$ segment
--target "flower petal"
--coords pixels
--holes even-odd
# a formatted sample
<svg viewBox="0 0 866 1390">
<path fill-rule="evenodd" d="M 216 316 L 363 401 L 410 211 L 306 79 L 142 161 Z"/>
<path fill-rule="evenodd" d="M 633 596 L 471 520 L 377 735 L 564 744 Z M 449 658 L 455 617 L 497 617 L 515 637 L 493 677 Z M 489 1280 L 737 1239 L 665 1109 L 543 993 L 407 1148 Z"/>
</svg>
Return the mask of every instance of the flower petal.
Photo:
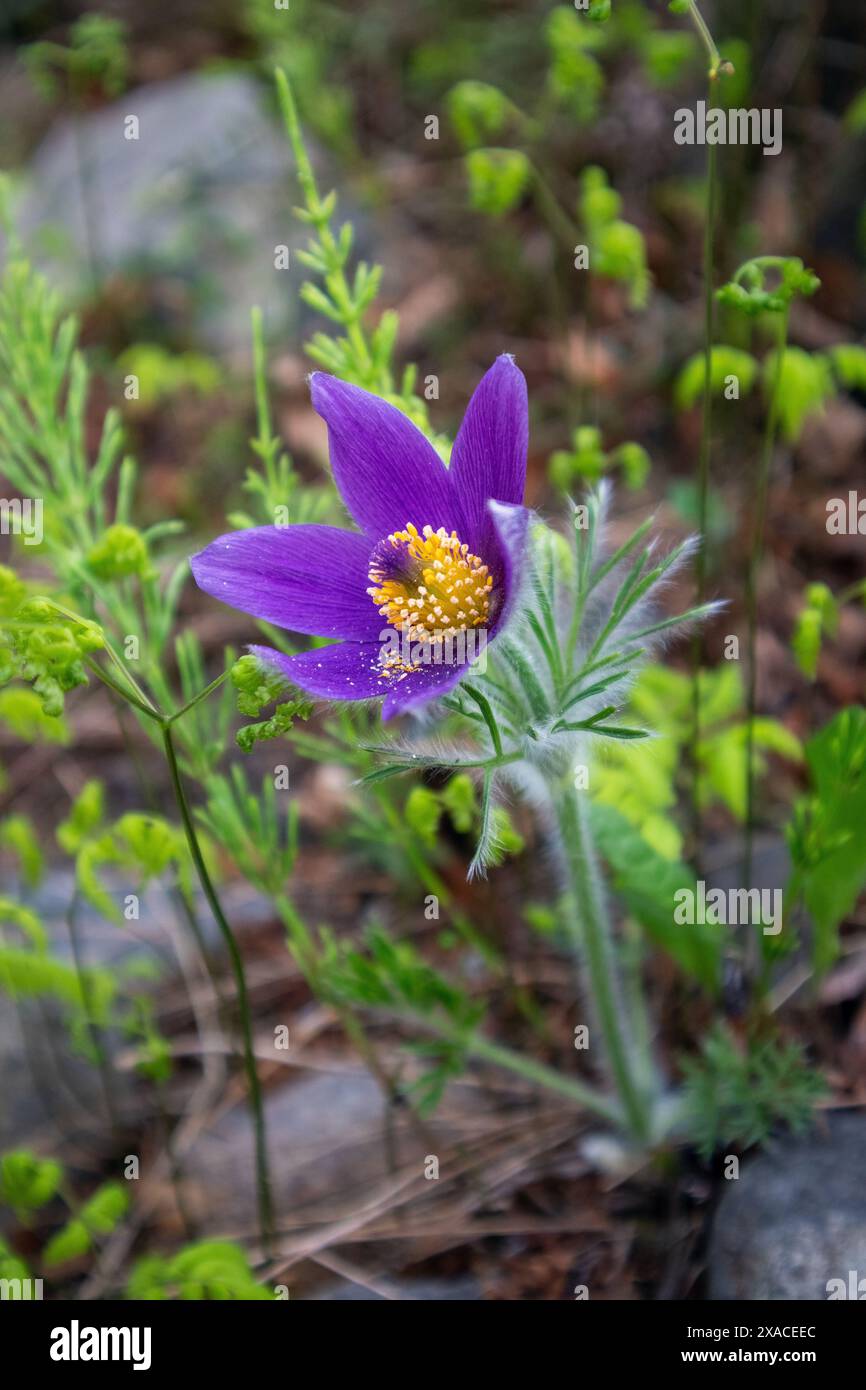
<svg viewBox="0 0 866 1390">
<path fill-rule="evenodd" d="M 500 604 L 494 616 L 489 635 L 490 640 L 506 625 L 512 616 L 520 594 L 525 567 L 530 510 L 522 506 L 507 506 L 491 500 L 487 506 L 488 518 L 488 539 L 486 543 L 488 552 L 495 551 L 495 588 L 501 595 Z"/>
<path fill-rule="evenodd" d="M 299 633 L 342 638 L 369 639 L 377 637 L 383 623 L 376 605 L 366 592 L 371 548 L 368 538 L 357 533 L 320 525 L 250 528 L 223 535 L 191 559 L 192 570 L 198 586 L 216 598 L 251 615 Z"/>
<path fill-rule="evenodd" d="M 380 627 L 377 633 L 380 640 L 348 641 L 296 655 L 287 656 L 271 648 L 252 646 L 248 649 L 261 659 L 274 665 L 291 681 L 312 695 L 329 700 L 384 699 L 382 715 L 386 721 L 448 693 L 473 668 L 467 664 L 432 663 L 402 676 L 382 676 L 383 635 L 389 631 Z M 489 643 L 512 617 L 521 589 L 530 511 L 521 506 L 504 506 L 491 501 L 488 507 L 489 546 L 495 550 L 502 601 L 487 637 Z"/>
<path fill-rule="evenodd" d="M 377 642 L 347 641 L 299 654 L 289 656 L 267 647 L 250 646 L 249 651 L 260 659 L 276 667 L 291 681 L 310 694 L 323 699 L 345 701 L 382 698 L 388 687 L 382 676 L 380 662 L 381 645 Z"/>
<path fill-rule="evenodd" d="M 313 405 L 328 425 L 331 467 L 336 484 L 348 509 L 358 525 L 377 541 L 411 522 L 420 529 L 426 524 L 449 529 L 460 527 L 461 511 L 453 495 L 448 471 L 429 441 L 401 411 L 370 392 L 318 371 L 310 378 Z"/>
<path fill-rule="evenodd" d="M 420 668 L 389 685 L 382 712 L 383 721 L 387 721 L 411 709 L 448 693 L 471 668 L 467 664 L 463 666 L 440 664 Z"/>
<path fill-rule="evenodd" d="M 481 553 L 486 519 L 486 504 L 489 499 L 508 504 L 519 504 L 524 500 L 528 439 L 528 405 L 525 378 L 510 355 L 501 355 L 481 380 L 470 401 L 453 447 L 450 470 L 450 478 L 463 511 L 465 533 L 460 535 L 475 553 Z"/>
<path fill-rule="evenodd" d="M 247 649 L 261 660 L 275 667 L 290 681 L 309 694 L 321 699 L 349 701 L 385 698 L 383 720 L 387 720 L 449 691 L 470 668 L 465 665 L 428 665 L 399 678 L 383 676 L 381 664 L 382 644 L 378 642 L 357 642 L 347 641 L 300 654 L 287 655 L 268 647 L 252 645 Z"/>
</svg>

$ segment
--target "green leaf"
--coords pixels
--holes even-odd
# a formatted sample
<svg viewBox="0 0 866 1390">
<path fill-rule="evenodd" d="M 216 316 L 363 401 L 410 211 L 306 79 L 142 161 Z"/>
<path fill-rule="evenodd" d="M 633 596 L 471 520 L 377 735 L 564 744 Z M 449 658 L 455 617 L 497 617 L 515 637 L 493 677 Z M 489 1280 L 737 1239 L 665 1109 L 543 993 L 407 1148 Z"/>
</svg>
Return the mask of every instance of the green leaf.
<svg viewBox="0 0 866 1390">
<path fill-rule="evenodd" d="M 801 1045 L 772 1037 L 749 1040 L 744 1044 L 720 1024 L 704 1039 L 699 1056 L 682 1057 L 681 1065 L 685 1081 L 685 1105 L 688 1129 L 706 1160 L 721 1146 L 763 1144 L 780 1126 L 796 1133 L 804 1131 L 813 1120 L 815 1105 L 828 1089 L 822 1076 L 808 1067 Z"/>
<path fill-rule="evenodd" d="M 803 748 L 799 739 L 784 725 L 778 721 L 764 717 L 755 717 L 752 725 L 754 745 L 794 762 L 801 762 L 803 758 Z"/>
<path fill-rule="evenodd" d="M 649 293 L 650 279 L 647 267 L 645 241 L 640 229 L 618 217 L 621 205 L 621 197 L 610 187 L 605 171 L 597 166 L 588 166 L 581 175 L 579 206 L 580 217 L 585 225 L 590 249 L 590 265 L 592 272 L 624 283 L 629 287 L 631 308 L 644 308 Z"/>
<path fill-rule="evenodd" d="M 223 376 L 219 364 L 210 357 L 194 352 L 172 353 L 156 343 L 138 343 L 127 349 L 118 360 L 118 368 L 125 375 L 133 375 L 138 377 L 140 406 L 152 408 L 182 391 L 188 390 L 207 397 L 219 389 Z"/>
<path fill-rule="evenodd" d="M 849 390 L 866 391 L 866 348 L 858 344 L 842 344 L 828 350 L 827 355 L 840 382 Z"/>
<path fill-rule="evenodd" d="M 77 853 L 76 862 L 77 883 L 82 893 L 95 908 L 110 920 L 121 921 L 118 908 L 99 877 L 99 871 L 103 866 L 115 865 L 136 873 L 142 886 L 172 867 L 183 877 L 188 869 L 188 851 L 185 836 L 180 829 L 160 817 L 144 813 L 129 812 L 94 838 L 85 839 Z"/>
<path fill-rule="evenodd" d="M 720 302 L 747 316 L 756 317 L 766 313 L 780 313 L 786 310 L 796 296 L 808 297 L 814 294 L 820 286 L 819 278 L 796 257 L 763 256 L 754 258 L 740 266 L 733 280 L 717 290 L 717 297 Z"/>
<path fill-rule="evenodd" d="M 678 757 L 677 746 L 673 739 L 663 736 L 643 744 L 622 749 L 615 745 L 603 745 L 601 754 L 593 766 L 591 784 L 594 798 L 618 811 L 662 857 L 671 860 L 678 859 L 682 846 L 682 837 L 670 814 L 676 803 L 674 780 Z"/>
<path fill-rule="evenodd" d="M 510 102 L 499 89 L 487 83 L 473 80 L 466 80 L 459 83 L 450 90 L 447 100 L 449 117 L 459 140 L 464 149 L 468 150 L 485 144 L 503 129 L 510 109 Z"/>
<path fill-rule="evenodd" d="M 794 867 L 786 896 L 788 907 L 802 897 L 814 923 L 813 964 L 818 973 L 825 971 L 839 955 L 838 928 L 853 909 L 866 883 L 866 856 L 863 852 L 863 827 L 866 822 L 866 710 L 857 705 L 842 711 L 806 743 L 805 753 L 812 786 L 811 794 L 797 803 L 786 833 Z"/>
<path fill-rule="evenodd" d="M 618 218 L 599 230 L 592 246 L 592 268 L 599 274 L 628 285 L 630 289 L 629 302 L 632 308 L 641 308 L 646 305 L 650 287 L 650 278 L 646 263 L 646 252 L 643 234 L 633 225 Z"/>
<path fill-rule="evenodd" d="M 63 1177 L 62 1165 L 54 1160 L 41 1159 L 28 1150 L 19 1150 L 0 1155 L 0 1201 L 11 1207 L 19 1217 L 42 1207 L 55 1196 Z"/>
<path fill-rule="evenodd" d="M 91 1249 L 92 1243 L 91 1235 L 82 1221 L 74 1218 L 61 1229 L 46 1245 L 43 1251 L 43 1263 L 49 1268 L 61 1264 L 85 1254 Z"/>
<path fill-rule="evenodd" d="M 578 124 L 589 124 L 596 118 L 604 85 L 604 75 L 601 67 L 589 50 L 603 47 L 607 40 L 605 32 L 597 25 L 582 22 L 571 7 L 557 6 L 552 10 L 547 23 L 546 32 L 551 58 L 548 80 L 549 88 L 558 101 L 567 107 Z"/>
<path fill-rule="evenodd" d="M 438 796 L 428 788 L 420 785 L 413 787 L 406 800 L 404 811 L 405 819 L 410 828 L 429 850 L 435 847 L 439 823 L 442 812 L 442 807 Z"/>
<path fill-rule="evenodd" d="M 29 743 L 43 743 L 68 744 L 70 739 L 69 729 L 61 716 L 46 713 L 44 700 L 33 690 L 25 687 L 16 687 L 0 691 L 0 719 L 16 737 Z"/>
<path fill-rule="evenodd" d="M 602 855 L 612 871 L 613 886 L 622 897 L 629 911 L 657 944 L 663 949 L 687 972 L 714 994 L 719 988 L 724 941 L 719 929 L 707 924 L 682 927 L 674 923 L 675 894 L 685 888 L 696 892 L 695 876 L 687 866 L 669 861 L 656 852 L 622 815 L 611 807 L 594 801 L 591 806 L 591 825 Z"/>
<path fill-rule="evenodd" d="M 24 882 L 31 888 L 37 887 L 41 881 L 44 870 L 44 859 L 41 847 L 32 824 L 26 816 L 19 814 L 9 816 L 0 821 L 0 847 L 12 852 L 17 856 Z"/>
<path fill-rule="evenodd" d="M 25 599 L 27 590 L 25 585 L 10 567 L 0 564 L 0 619 L 11 617 L 21 605 Z"/>
<path fill-rule="evenodd" d="M 839 618 L 838 606 L 830 590 L 826 585 L 819 583 L 807 586 L 804 606 L 797 618 L 791 644 L 799 669 L 811 680 L 815 680 L 823 635 L 833 635 L 837 629 Z"/>
<path fill-rule="evenodd" d="M 583 426 L 573 430 L 571 450 L 554 451 L 549 462 L 549 472 L 552 482 L 564 492 L 570 492 L 576 482 L 596 483 L 608 469 L 617 466 L 621 467 L 627 486 L 636 489 L 644 484 L 652 463 L 646 449 L 634 442 L 625 442 L 608 453 L 603 449 L 601 432 L 595 427 Z"/>
<path fill-rule="evenodd" d="M 21 932 L 27 942 L 40 952 L 46 952 L 48 944 L 47 933 L 38 914 L 25 905 L 6 898 L 0 898 L 0 923 L 14 926 Z"/>
<path fill-rule="evenodd" d="M 43 1252 L 43 1261 L 47 1267 L 52 1267 L 89 1252 L 97 1239 L 111 1233 L 126 1213 L 130 1204 L 128 1194 L 123 1184 L 116 1182 L 107 1182 L 97 1190 L 81 1208 L 76 1216 L 51 1238 Z"/>
<path fill-rule="evenodd" d="M 468 774 L 462 773 L 451 777 L 440 795 L 441 802 L 447 810 L 455 829 L 461 834 L 467 834 L 471 831 L 478 808 L 474 783 Z"/>
<path fill-rule="evenodd" d="M 690 33 L 667 30 L 654 30 L 647 34 L 642 55 L 644 67 L 648 77 L 658 86 L 667 87 L 677 82 L 696 53 L 696 37 Z"/>
<path fill-rule="evenodd" d="M 494 806 L 493 811 L 492 842 L 491 846 L 490 865 L 494 867 L 501 865 L 507 856 L 520 854 L 525 849 L 525 840 L 515 827 L 506 808 L 501 806 Z"/>
<path fill-rule="evenodd" d="M 866 88 L 862 88 L 850 103 L 845 113 L 844 122 L 847 129 L 851 132 L 858 135 L 866 131 Z"/>
<path fill-rule="evenodd" d="M 722 397 L 728 383 L 727 378 L 734 377 L 738 380 L 741 395 L 749 394 L 757 378 L 758 364 L 751 354 L 736 348 L 717 344 L 711 350 L 711 390 L 713 395 Z M 692 408 L 703 395 L 706 377 L 704 353 L 697 353 L 688 360 L 681 370 L 674 387 L 674 397 L 677 408 L 682 410 Z"/>
<path fill-rule="evenodd" d="M 184 1301 L 273 1301 L 275 1294 L 257 1283 L 244 1251 L 229 1241 L 201 1241 L 186 1247 L 170 1259 L 152 1255 L 143 1257 L 134 1266 L 126 1288 L 126 1297 L 134 1300 L 161 1301 L 178 1299 Z"/>
<path fill-rule="evenodd" d="M 51 997 L 70 1006 L 80 1017 L 85 1014 L 80 979 L 74 968 L 52 958 L 41 952 L 5 945 L 0 947 L 0 988 L 13 998 Z M 114 979 L 108 971 L 91 968 L 85 974 L 91 1018 L 101 1026 L 107 1022 L 115 987 Z"/>
<path fill-rule="evenodd" d="M 769 403 L 774 391 L 778 391 L 778 409 L 781 431 L 786 440 L 793 443 L 798 440 L 807 419 L 822 410 L 826 401 L 835 394 L 835 386 L 828 360 L 820 354 L 811 354 L 799 348 L 787 347 L 783 357 L 781 375 L 777 371 L 778 353 L 770 352 L 764 361 L 763 380 L 764 395 Z"/>
<path fill-rule="evenodd" d="M 104 634 L 98 624 L 82 619 L 72 620 L 58 610 L 54 603 L 44 598 L 26 599 L 17 607 L 0 634 L 0 678 L 7 681 L 14 676 L 31 683 L 46 715 L 56 718 L 62 714 L 64 693 L 88 681 L 83 658 L 104 645 Z"/>
<path fill-rule="evenodd" d="M 621 466 L 626 484 L 630 489 L 638 489 L 643 486 L 649 474 L 651 466 L 651 460 L 647 451 L 640 445 L 634 442 L 626 442 L 618 447 L 614 452 L 614 459 Z"/>
<path fill-rule="evenodd" d="M 296 719 L 308 720 L 313 712 L 313 702 L 300 698 L 279 704 L 271 717 L 264 721 L 244 726 L 236 732 L 236 742 L 243 752 L 249 753 L 256 743 L 280 737 L 288 733 L 293 727 Z"/>
<path fill-rule="evenodd" d="M 747 815 L 747 723 L 744 721 L 732 726 L 717 730 L 701 740 L 699 748 L 700 761 L 706 784 L 701 787 L 702 800 L 708 805 L 712 791 L 720 798 L 738 820 L 742 822 Z M 756 718 L 753 724 L 754 750 L 764 749 L 796 762 L 802 761 L 803 752 L 799 740 L 783 725 L 770 719 Z M 755 768 L 760 772 L 764 766 L 763 760 L 754 752 Z"/>
<path fill-rule="evenodd" d="M 237 691 L 237 706 L 239 713 L 255 719 L 265 706 L 274 702 L 287 688 L 288 683 L 283 675 L 273 666 L 262 662 L 257 656 L 247 654 L 237 660 L 231 668 L 230 677 Z"/>
<path fill-rule="evenodd" d="M 819 610 L 806 606 L 798 615 L 794 632 L 791 641 L 791 645 L 798 668 L 810 681 L 816 678 L 823 631 L 822 615 Z"/>
<path fill-rule="evenodd" d="M 6 1241 L 0 1238 L 0 1280 L 10 1281 L 7 1295 L 11 1299 L 15 1299 L 15 1285 L 11 1281 L 23 1281 L 32 1277 L 28 1266 L 12 1250 Z"/>
<path fill-rule="evenodd" d="M 528 187 L 531 176 L 531 167 L 527 156 L 518 150 L 485 148 L 471 151 L 466 157 L 465 161 L 469 184 L 470 198 L 473 207 L 494 217 L 500 217 L 515 207 L 521 200 Z"/>
<path fill-rule="evenodd" d="M 95 779 L 91 779 L 84 786 L 76 798 L 68 816 L 57 828 L 57 842 L 66 854 L 72 855 L 77 854 L 85 842 L 94 835 L 101 825 L 104 814 L 104 789 L 102 783 Z"/>
<path fill-rule="evenodd" d="M 152 574 L 146 541 L 140 532 L 132 526 L 117 524 L 107 528 L 101 538 L 87 553 L 87 565 L 98 578 L 105 580 L 125 579 L 132 576 L 145 577 Z"/>
</svg>

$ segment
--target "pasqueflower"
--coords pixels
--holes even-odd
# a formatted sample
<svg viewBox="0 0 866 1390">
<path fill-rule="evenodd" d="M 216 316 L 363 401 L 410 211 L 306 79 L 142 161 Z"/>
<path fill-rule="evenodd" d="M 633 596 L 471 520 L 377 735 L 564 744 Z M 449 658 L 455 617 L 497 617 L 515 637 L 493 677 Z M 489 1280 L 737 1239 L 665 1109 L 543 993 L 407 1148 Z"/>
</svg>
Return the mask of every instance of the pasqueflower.
<svg viewBox="0 0 866 1390">
<path fill-rule="evenodd" d="M 239 610 L 293 632 L 334 639 L 334 644 L 289 656 L 263 646 L 249 649 L 308 693 L 329 700 L 384 699 L 383 715 L 386 719 L 450 691 L 465 674 L 475 654 L 500 632 L 513 613 L 524 565 L 529 514 L 522 504 L 525 483 L 528 419 L 525 379 L 510 356 L 502 355 L 488 371 L 471 397 L 447 468 L 429 441 L 403 413 L 381 398 L 320 371 L 311 376 L 312 404 L 328 426 L 331 465 L 335 482 L 358 531 L 319 525 L 273 526 L 238 530 L 220 537 L 191 559 L 193 573 L 200 588 Z"/>
</svg>

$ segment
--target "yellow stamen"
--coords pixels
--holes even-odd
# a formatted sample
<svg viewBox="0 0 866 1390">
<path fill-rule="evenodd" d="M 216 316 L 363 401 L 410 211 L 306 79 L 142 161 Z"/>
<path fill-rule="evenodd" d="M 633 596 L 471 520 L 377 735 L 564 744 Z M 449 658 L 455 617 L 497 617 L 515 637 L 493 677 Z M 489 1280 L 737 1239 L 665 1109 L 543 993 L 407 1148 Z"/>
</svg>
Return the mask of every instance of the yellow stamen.
<svg viewBox="0 0 866 1390">
<path fill-rule="evenodd" d="M 404 530 L 390 534 L 382 545 L 390 545 L 394 552 L 395 565 L 389 578 L 388 555 L 382 556 L 380 547 L 368 574 L 373 586 L 366 591 L 377 604 L 383 617 L 413 641 L 437 642 L 488 623 L 493 580 L 486 565 L 461 542 L 456 532 L 424 525 L 422 532 L 409 522 Z"/>
</svg>

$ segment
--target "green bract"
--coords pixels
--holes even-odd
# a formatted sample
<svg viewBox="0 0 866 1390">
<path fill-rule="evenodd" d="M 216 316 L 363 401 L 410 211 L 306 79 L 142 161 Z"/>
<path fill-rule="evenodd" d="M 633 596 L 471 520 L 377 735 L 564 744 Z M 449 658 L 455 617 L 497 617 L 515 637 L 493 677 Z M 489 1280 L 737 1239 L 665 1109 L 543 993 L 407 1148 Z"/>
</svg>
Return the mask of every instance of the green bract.
<svg viewBox="0 0 866 1390">
<path fill-rule="evenodd" d="M 522 198 L 528 186 L 531 175 L 531 167 L 525 154 L 518 150 L 485 148 L 473 150 L 465 157 L 472 205 L 480 211 L 496 216 L 500 216 L 512 209 Z"/>
<path fill-rule="evenodd" d="M 92 547 L 87 556 L 87 564 L 98 578 L 111 580 L 128 577 L 133 575 L 144 576 L 150 572 L 150 566 L 146 543 L 141 533 L 131 526 L 118 524 L 108 528 L 97 544 Z"/>
</svg>

